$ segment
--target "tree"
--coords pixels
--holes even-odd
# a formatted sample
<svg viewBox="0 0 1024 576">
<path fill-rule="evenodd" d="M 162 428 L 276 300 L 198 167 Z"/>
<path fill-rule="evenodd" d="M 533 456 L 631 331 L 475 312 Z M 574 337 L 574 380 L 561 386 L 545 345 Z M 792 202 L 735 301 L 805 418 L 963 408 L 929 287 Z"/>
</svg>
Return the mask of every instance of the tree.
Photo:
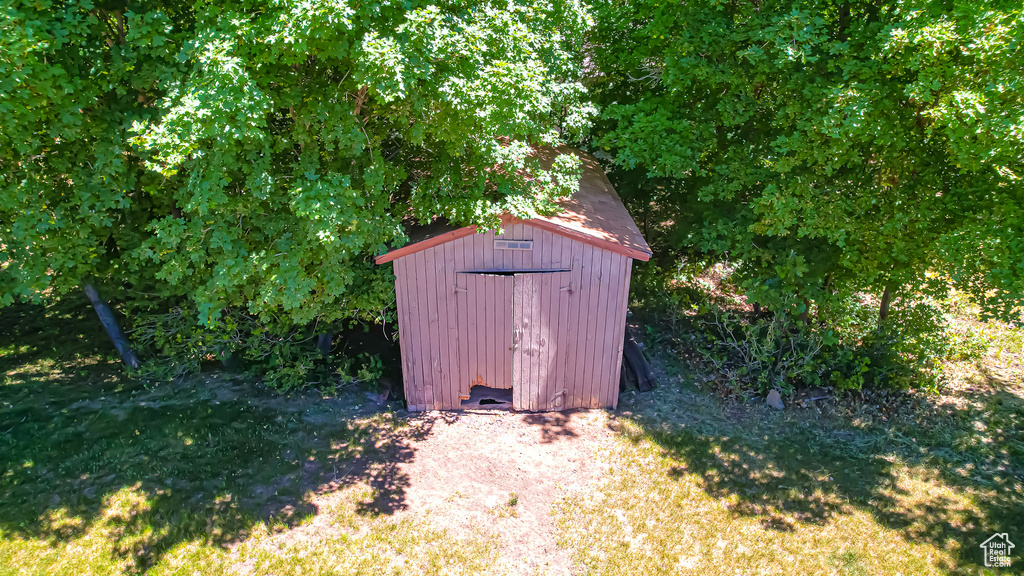
<svg viewBox="0 0 1024 576">
<path fill-rule="evenodd" d="M 129 288 L 162 303 L 190 300 L 203 324 L 214 325 L 228 307 L 293 326 L 349 318 L 378 319 L 392 301 L 391 272 L 372 265 L 371 257 L 404 236 L 403 221 L 443 216 L 457 224 L 495 225 L 504 210 L 523 217 L 547 210 L 578 180 L 577 159 L 565 154 L 547 171 L 529 156 L 532 145 L 556 144 L 586 129 L 594 110 L 583 102 L 576 55 L 567 50 L 568 39 L 581 35 L 590 22 L 582 4 L 570 0 L 546 3 L 473 1 L 433 5 L 419 2 L 245 1 L 184 3 L 81 0 L 62 2 L 10 2 L 5 5 L 0 107 L 6 122 L 0 135 L 0 245 L 2 303 L 77 290 L 86 282 Z"/>
<path fill-rule="evenodd" d="M 673 2 L 634 0 L 597 3 L 588 52 L 593 56 L 588 81 L 602 109 L 593 144 L 615 164 L 617 184 L 629 203 L 667 226 L 658 250 L 664 257 L 727 258 L 740 264 L 737 275 L 751 300 L 770 304 L 787 300 L 822 306 L 861 290 L 881 293 L 886 304 L 897 291 L 941 290 L 950 280 L 975 294 L 990 314 L 1012 319 L 1024 299 L 1024 119 L 1022 115 L 1024 14 L 1017 3 L 1003 9 L 974 2 L 896 1 L 882 3 L 849 1 Z"/>
</svg>

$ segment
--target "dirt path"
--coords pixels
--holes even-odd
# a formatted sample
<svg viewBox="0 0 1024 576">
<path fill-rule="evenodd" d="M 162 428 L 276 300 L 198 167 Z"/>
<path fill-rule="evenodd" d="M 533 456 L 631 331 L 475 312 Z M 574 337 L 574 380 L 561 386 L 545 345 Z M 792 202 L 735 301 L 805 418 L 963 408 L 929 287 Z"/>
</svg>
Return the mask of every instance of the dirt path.
<svg viewBox="0 0 1024 576">
<path fill-rule="evenodd" d="M 559 413 L 518 413 L 496 410 L 433 412 L 399 416 L 363 439 L 371 448 L 362 456 L 315 477 L 310 504 L 319 511 L 306 522 L 284 531 L 262 544 L 270 552 L 280 545 L 297 544 L 318 547 L 338 533 L 364 534 L 364 519 L 410 520 L 442 530 L 455 539 L 488 543 L 496 548 L 496 560 L 485 573 L 517 575 L 561 575 L 577 573 L 568 550 L 558 547 L 554 513 L 557 504 L 562 498 L 591 493 L 610 468 L 608 456 L 615 440 L 609 413 L 600 410 Z M 305 419 L 337 418 L 337 411 L 322 404 L 313 405 L 316 412 Z"/>
<path fill-rule="evenodd" d="M 581 411 L 572 413 L 521 414 L 499 411 L 481 411 L 442 415 L 428 414 L 412 417 L 412 423 L 429 427 L 429 433 L 409 446 L 413 456 L 399 464 L 399 475 L 405 479 L 403 508 L 395 513 L 423 519 L 456 535 L 476 533 L 491 536 L 499 546 L 500 556 L 494 572 L 513 574 L 569 574 L 574 572 L 568 551 L 557 547 L 552 506 L 561 498 L 585 490 L 601 477 L 607 469 L 606 449 L 613 438 L 608 426 L 608 415 L 602 411 Z"/>
</svg>

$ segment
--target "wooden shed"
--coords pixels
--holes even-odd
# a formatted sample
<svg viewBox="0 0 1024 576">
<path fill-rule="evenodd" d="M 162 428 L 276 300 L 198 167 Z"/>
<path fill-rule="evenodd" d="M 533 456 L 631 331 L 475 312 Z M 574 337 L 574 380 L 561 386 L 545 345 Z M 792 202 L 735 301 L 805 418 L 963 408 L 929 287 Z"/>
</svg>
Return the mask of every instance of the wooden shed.
<svg viewBox="0 0 1024 576">
<path fill-rule="evenodd" d="M 553 216 L 527 220 L 505 218 L 500 232 L 477 233 L 475 226 L 454 229 L 436 224 L 419 231 L 408 244 L 377 257 L 377 264 L 394 262 L 403 379 L 409 410 L 454 409 L 505 394 L 515 410 L 551 410 L 616 407 L 632 259 L 648 260 L 652 252 L 595 158 L 576 151 L 583 161 L 583 175 L 578 193 L 560 203 L 563 211 Z"/>
</svg>

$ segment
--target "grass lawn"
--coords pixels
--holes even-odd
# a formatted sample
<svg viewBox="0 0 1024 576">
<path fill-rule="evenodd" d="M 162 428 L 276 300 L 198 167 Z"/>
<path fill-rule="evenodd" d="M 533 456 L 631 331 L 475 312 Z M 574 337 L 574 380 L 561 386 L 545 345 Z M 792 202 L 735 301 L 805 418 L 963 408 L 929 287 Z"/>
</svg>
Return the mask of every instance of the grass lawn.
<svg viewBox="0 0 1024 576">
<path fill-rule="evenodd" d="M 574 549 L 576 560 L 594 574 L 979 574 L 1024 573 L 1024 553 L 1016 554 L 1012 569 L 984 569 L 980 543 L 996 532 L 1007 532 L 1013 542 L 1024 540 L 1024 331 L 975 322 L 992 346 L 983 362 L 947 365 L 950 382 L 940 394 L 918 393 L 849 398 L 841 402 L 798 401 L 781 413 L 756 400 L 747 404 L 713 398 L 692 384 L 699 377 L 670 362 L 665 385 L 653 394 L 625 394 L 620 401 L 618 423 L 621 442 L 613 455 L 618 467 L 590 499 L 565 500 L 560 511 L 564 545 Z"/>
<path fill-rule="evenodd" d="M 826 418 L 816 413 L 774 413 L 764 406 L 726 406 L 686 388 L 628 401 L 619 423 L 622 440 L 614 456 L 619 466 L 590 499 L 566 500 L 561 507 L 564 544 L 575 550 L 577 560 L 595 574 L 911 574 L 978 573 L 982 559 L 979 544 L 996 531 L 1024 537 L 1024 436 L 1024 404 L 1018 391 L 983 394 L 966 407 L 923 405 L 874 424 L 864 419 Z"/>
<path fill-rule="evenodd" d="M 283 397 L 218 378 L 147 388 L 121 377 L 104 335 L 96 329 L 87 304 L 74 301 L 49 310 L 50 319 L 62 328 L 41 325 L 42 311 L 30 306 L 4 310 L 0 319 L 8 329 L 2 345 L 0 407 L 0 575 L 149 573 L 154 574 L 287 574 L 478 573 L 488 558 L 488 549 L 471 538 L 459 538 L 410 520 L 394 521 L 388 514 L 402 487 L 373 483 L 374 469 L 408 456 L 418 433 L 391 414 L 361 410 L 359 395 L 325 399 L 315 395 Z M 337 496 L 326 506 L 312 503 L 327 491 Z"/>
<path fill-rule="evenodd" d="M 0 574 L 376 574 L 385 573 L 472 574 L 494 572 L 499 549 L 485 527 L 457 534 L 425 518 L 393 513 L 403 500 L 403 477 L 380 472 L 413 457 L 427 430 L 410 424 L 402 412 L 373 412 L 359 394 L 277 396 L 226 376 L 148 387 L 121 377 L 110 348 L 86 303 L 75 301 L 46 310 L 22 305 L 0 313 Z M 694 376 L 668 362 L 659 364 L 666 375 L 656 393 L 624 395 L 612 424 L 614 439 L 602 449 L 611 471 L 586 494 L 563 497 L 550 511 L 559 529 L 559 544 L 569 549 L 581 572 L 603 574 L 902 574 L 979 573 L 981 560 L 978 544 L 994 532 L 1007 532 L 1018 545 L 1014 568 L 990 571 L 1002 575 L 1024 569 L 1024 353 L 1019 332 L 999 332 L 991 355 L 981 366 L 954 366 L 961 378 L 941 395 L 916 394 L 789 406 L 785 412 L 715 398 L 693 386 Z"/>
</svg>

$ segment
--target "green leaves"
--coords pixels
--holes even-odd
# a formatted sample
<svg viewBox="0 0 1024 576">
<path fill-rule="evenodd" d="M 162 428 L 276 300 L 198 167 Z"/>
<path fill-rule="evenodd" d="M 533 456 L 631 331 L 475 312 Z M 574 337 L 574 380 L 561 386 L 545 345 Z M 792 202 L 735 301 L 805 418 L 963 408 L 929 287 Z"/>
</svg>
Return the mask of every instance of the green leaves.
<svg viewBox="0 0 1024 576">
<path fill-rule="evenodd" d="M 738 276 L 756 299 L 769 306 L 792 293 L 822 304 L 859 292 L 878 292 L 889 284 L 915 291 L 933 289 L 936 277 L 949 278 L 980 296 L 990 311 L 1008 319 L 1024 301 L 1023 270 L 1024 252 L 1010 247 L 1024 221 L 1024 190 L 1018 176 L 1024 168 L 1024 118 L 1021 114 L 1024 14 L 1016 4 L 1003 9 L 964 2 L 905 1 L 882 8 L 867 2 L 763 2 L 749 5 L 706 2 L 670 4 L 646 0 L 598 5 L 590 85 L 603 110 L 594 142 L 620 168 L 614 176 L 620 192 L 634 207 L 652 213 L 647 221 L 669 223 L 655 254 L 727 259 L 739 263 Z"/>
<path fill-rule="evenodd" d="M 226 311 L 239 310 L 282 326 L 358 318 L 379 321 L 393 299 L 390 270 L 372 265 L 372 257 L 404 237 L 404 222 L 447 217 L 455 224 L 496 225 L 500 212 L 528 215 L 548 210 L 580 177 L 574 156 L 556 159 L 551 169 L 530 156 L 537 144 L 558 145 L 585 132 L 595 112 L 578 80 L 579 56 L 568 49 L 590 23 L 581 3 L 469 2 L 448 6 L 389 1 L 367 4 L 335 0 L 154 3 L 101 6 L 71 2 L 56 7 L 16 1 L 5 8 L 0 108 L 9 119 L 0 135 L 0 261 L 6 262 L 1 281 L 4 294 L 36 295 L 48 288 L 58 294 L 74 289 L 85 278 L 127 287 L 141 295 L 133 304 L 160 309 L 187 297 L 203 323 L 217 323 Z"/>
<path fill-rule="evenodd" d="M 0 259 L 6 263 L 0 283 L 1 292 L 35 298 L 46 288 L 58 294 L 78 286 L 83 278 L 110 274 L 123 252 L 138 244 L 147 202 L 136 197 L 140 173 L 130 156 L 125 128 L 142 115 L 158 78 L 167 76 L 168 66 L 160 58 L 169 49 L 167 40 L 175 16 L 185 25 L 188 19 L 172 6 L 155 6 L 148 14 L 100 9 L 87 2 L 69 2 L 56 9 L 48 3 L 13 2 L 4 6 L 3 61 L 7 67 L 0 81 L 0 104 L 5 120 L 0 135 L 0 235 Z M 147 45 L 158 37 L 166 39 L 157 46 Z M 129 37 L 139 45 L 128 46 Z"/>
</svg>

